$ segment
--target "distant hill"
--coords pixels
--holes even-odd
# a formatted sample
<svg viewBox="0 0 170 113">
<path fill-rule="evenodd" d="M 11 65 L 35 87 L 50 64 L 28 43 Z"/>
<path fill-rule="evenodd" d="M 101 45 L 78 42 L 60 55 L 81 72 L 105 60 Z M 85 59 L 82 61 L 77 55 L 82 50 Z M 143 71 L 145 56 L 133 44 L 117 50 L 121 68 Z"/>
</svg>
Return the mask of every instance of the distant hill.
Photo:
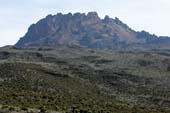
<svg viewBox="0 0 170 113">
<path fill-rule="evenodd" d="M 151 35 L 151 34 L 145 31 L 137 32 L 129 27 L 116 17 L 115 19 L 110 18 L 109 16 L 105 16 L 105 18 L 101 19 L 96 12 L 90 12 L 87 14 L 82 13 L 84 14 L 79 13 L 71 14 L 72 13 L 67 14 L 63 14 L 59 13 L 56 15 L 49 15 L 45 18 L 30 26 L 27 33 L 17 42 L 16 46 L 39 46 L 46 45 L 44 46 L 53 45 L 59 45 L 78 46 L 88 48 L 110 49 L 121 49 L 129 47 L 131 47 L 135 48 L 140 46 L 141 47 L 152 47 L 152 46 L 156 47 L 159 45 L 163 45 L 170 44 L 170 38 L 168 37 L 160 37 L 155 35 Z"/>
</svg>

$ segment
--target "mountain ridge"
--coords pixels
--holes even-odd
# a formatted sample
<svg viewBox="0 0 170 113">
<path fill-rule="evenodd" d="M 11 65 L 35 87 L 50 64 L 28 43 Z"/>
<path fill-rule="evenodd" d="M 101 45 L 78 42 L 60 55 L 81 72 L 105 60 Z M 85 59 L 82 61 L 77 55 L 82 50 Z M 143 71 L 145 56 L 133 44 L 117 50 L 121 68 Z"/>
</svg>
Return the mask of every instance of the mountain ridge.
<svg viewBox="0 0 170 113">
<path fill-rule="evenodd" d="M 65 14 L 59 13 L 56 15 L 49 15 L 45 17 L 47 18 L 42 19 L 35 24 L 33 24 L 29 27 L 28 31 L 16 44 L 16 46 L 34 46 L 53 45 L 57 45 L 59 44 L 64 45 L 75 46 L 74 45 L 87 48 L 108 49 L 112 49 L 125 48 L 134 44 L 138 44 L 144 47 L 146 45 L 154 45 L 154 46 L 158 44 L 162 45 L 166 44 L 170 44 L 170 38 L 168 37 L 159 36 L 153 35 L 148 32 L 144 31 L 136 31 L 132 29 L 131 28 L 116 17 L 113 19 L 106 15 L 103 20 L 100 18 L 96 12 L 89 12 L 88 14 L 82 13 L 77 13 L 73 14 L 71 13 Z"/>
</svg>

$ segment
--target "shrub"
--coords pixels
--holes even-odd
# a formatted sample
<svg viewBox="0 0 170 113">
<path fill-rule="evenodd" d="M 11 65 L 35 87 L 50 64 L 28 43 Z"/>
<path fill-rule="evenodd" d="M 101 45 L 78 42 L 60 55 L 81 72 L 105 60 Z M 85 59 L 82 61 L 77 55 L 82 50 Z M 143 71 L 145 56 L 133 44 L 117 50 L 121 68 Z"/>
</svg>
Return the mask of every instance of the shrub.
<svg viewBox="0 0 170 113">
<path fill-rule="evenodd" d="M 28 108 L 24 107 L 21 107 L 21 110 L 26 111 L 28 111 Z"/>
<path fill-rule="evenodd" d="M 15 108 L 13 107 L 9 107 L 9 111 L 15 111 Z"/>
<path fill-rule="evenodd" d="M 0 108 L 2 109 L 6 109 L 10 106 L 4 105 Z"/>
<path fill-rule="evenodd" d="M 44 106 L 39 108 L 40 109 L 40 113 L 45 113 L 47 110 Z"/>
</svg>

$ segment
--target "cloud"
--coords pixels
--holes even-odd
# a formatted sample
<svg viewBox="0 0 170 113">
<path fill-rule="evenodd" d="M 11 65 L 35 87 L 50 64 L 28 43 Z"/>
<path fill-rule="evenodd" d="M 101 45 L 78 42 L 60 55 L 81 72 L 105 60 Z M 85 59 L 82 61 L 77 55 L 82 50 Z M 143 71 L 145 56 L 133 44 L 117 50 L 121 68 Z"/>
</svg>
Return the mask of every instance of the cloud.
<svg viewBox="0 0 170 113">
<path fill-rule="evenodd" d="M 111 17 L 118 17 L 124 22 L 134 29 L 139 31 L 144 29 L 145 30 L 155 34 L 162 35 L 168 35 L 170 36 L 169 28 L 170 24 L 169 22 L 170 18 L 169 12 L 170 8 L 170 1 L 168 0 L 92 0 L 37 0 L 24 0 L 26 1 L 20 0 L 11 1 L 9 0 L 1 0 L 0 3 L 0 37 L 1 39 L 0 46 L 9 44 L 13 44 L 17 42 L 20 36 L 21 37 L 26 33 L 27 29 L 31 24 L 36 22 L 40 19 L 44 17 L 49 14 L 55 14 L 59 12 L 65 13 L 72 12 L 72 13 L 77 12 L 82 12 L 97 11 L 102 18 L 106 15 L 108 15 Z"/>
</svg>

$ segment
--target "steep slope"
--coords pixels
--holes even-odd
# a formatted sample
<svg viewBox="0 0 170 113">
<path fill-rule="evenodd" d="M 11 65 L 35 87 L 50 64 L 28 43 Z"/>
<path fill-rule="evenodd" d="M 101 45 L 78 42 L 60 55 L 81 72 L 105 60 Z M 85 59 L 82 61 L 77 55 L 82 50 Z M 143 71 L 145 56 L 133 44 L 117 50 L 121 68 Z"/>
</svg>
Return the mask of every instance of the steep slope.
<svg viewBox="0 0 170 113">
<path fill-rule="evenodd" d="M 130 45 L 135 44 L 156 44 L 157 42 L 162 44 L 166 43 L 170 44 L 170 40 L 168 37 L 160 38 L 154 35 L 152 35 L 144 31 L 142 32 L 137 32 L 133 30 L 117 18 L 113 19 L 107 16 L 103 19 L 99 18 L 97 13 L 95 12 L 90 12 L 87 14 L 88 15 L 79 13 L 71 14 L 71 13 L 64 15 L 60 13 L 54 16 L 50 15 L 34 24 L 29 27 L 28 31 L 25 35 L 25 36 L 20 39 L 16 45 L 17 46 L 27 46 L 48 45 L 59 45 L 57 44 L 64 45 L 74 45 L 89 48 L 102 48 L 102 49 L 106 48 L 111 49 L 124 48 Z"/>
</svg>

